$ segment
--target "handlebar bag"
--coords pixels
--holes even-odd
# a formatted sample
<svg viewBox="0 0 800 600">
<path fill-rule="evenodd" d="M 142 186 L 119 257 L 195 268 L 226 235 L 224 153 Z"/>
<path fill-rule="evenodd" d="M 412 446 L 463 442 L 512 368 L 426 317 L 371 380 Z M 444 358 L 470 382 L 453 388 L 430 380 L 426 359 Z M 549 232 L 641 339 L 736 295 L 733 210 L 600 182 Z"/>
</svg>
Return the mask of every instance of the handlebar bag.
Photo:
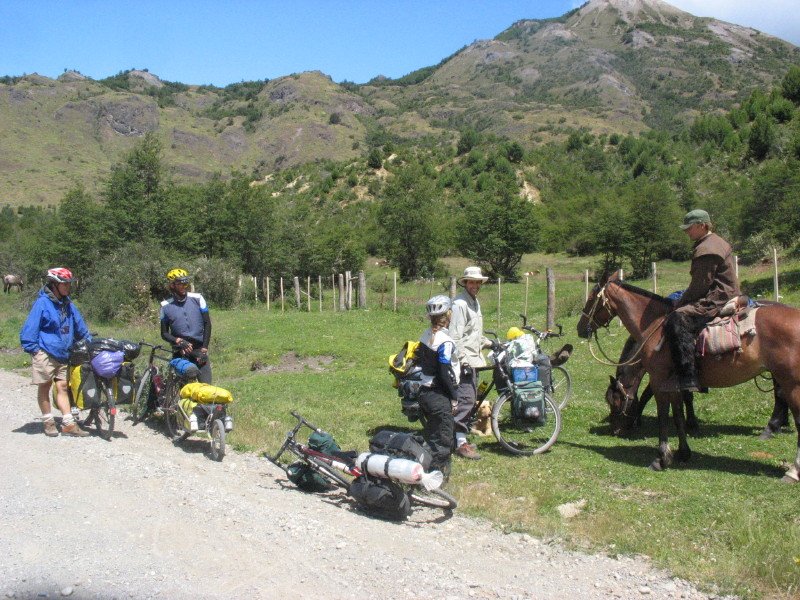
<svg viewBox="0 0 800 600">
<path fill-rule="evenodd" d="M 68 364 L 71 366 L 78 366 L 89 361 L 90 359 L 90 343 L 86 339 L 82 339 L 72 345 L 69 351 L 69 355 Z"/>
<path fill-rule="evenodd" d="M 286 468 L 287 478 L 303 491 L 312 492 L 323 492 L 330 491 L 334 486 L 313 470 L 312 468 L 302 461 L 296 461 Z"/>
<path fill-rule="evenodd" d="M 195 378 L 199 376 L 199 370 L 197 366 L 189 360 L 182 358 L 175 358 L 170 361 L 171 366 L 179 376 L 187 378 Z"/>
<path fill-rule="evenodd" d="M 117 374 L 124 361 L 124 352 L 120 351 L 112 352 L 113 351 L 102 350 L 91 360 L 91 364 L 94 371 L 98 376 L 105 378 L 112 378 Z"/>
</svg>

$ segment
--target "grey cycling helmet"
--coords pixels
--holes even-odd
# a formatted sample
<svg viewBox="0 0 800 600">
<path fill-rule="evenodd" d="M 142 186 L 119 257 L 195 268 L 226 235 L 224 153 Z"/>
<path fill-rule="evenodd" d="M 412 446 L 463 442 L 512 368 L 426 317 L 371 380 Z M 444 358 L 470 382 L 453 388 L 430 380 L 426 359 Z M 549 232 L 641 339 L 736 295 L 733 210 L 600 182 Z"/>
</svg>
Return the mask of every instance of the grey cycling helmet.
<svg viewBox="0 0 800 600">
<path fill-rule="evenodd" d="M 436 295 L 426 302 L 426 311 L 429 316 L 437 316 L 445 314 L 450 310 L 452 303 L 449 297 L 445 295 Z"/>
</svg>

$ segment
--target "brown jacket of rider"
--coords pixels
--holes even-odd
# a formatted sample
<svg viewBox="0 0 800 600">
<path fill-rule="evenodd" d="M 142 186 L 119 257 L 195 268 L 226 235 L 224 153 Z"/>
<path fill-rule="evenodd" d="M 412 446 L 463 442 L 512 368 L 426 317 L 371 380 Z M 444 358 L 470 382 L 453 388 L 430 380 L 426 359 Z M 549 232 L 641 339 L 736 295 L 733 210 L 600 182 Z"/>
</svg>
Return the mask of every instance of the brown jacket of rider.
<svg viewBox="0 0 800 600">
<path fill-rule="evenodd" d="M 710 232 L 694 244 L 691 268 L 691 281 L 689 286 L 684 292 L 678 303 L 677 308 L 688 315 L 714 318 L 727 301 L 741 293 L 736 273 L 732 248 L 725 240 L 716 234 Z"/>
</svg>

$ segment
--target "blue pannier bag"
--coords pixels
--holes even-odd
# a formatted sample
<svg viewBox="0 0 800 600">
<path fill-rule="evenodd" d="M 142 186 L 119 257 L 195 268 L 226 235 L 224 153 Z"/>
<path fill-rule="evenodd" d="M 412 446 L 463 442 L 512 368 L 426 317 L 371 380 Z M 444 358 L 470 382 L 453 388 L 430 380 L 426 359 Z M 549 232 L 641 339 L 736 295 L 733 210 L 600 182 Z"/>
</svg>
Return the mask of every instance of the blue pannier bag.
<svg viewBox="0 0 800 600">
<path fill-rule="evenodd" d="M 105 378 L 112 378 L 117 374 L 124 360 L 124 352 L 120 351 L 106 351 L 104 350 L 97 353 L 95 357 L 91 359 L 91 364 L 94 371 L 98 376 Z"/>
<path fill-rule="evenodd" d="M 169 363 L 179 376 L 187 378 L 196 378 L 199 374 L 199 370 L 197 366 L 189 360 L 182 358 L 173 358 Z"/>
</svg>

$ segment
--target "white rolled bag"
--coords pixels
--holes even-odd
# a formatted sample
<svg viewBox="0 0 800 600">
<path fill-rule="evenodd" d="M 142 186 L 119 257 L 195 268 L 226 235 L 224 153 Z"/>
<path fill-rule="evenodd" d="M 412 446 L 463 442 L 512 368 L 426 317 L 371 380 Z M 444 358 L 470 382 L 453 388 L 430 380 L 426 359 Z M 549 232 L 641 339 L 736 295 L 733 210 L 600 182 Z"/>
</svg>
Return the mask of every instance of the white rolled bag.
<svg viewBox="0 0 800 600">
<path fill-rule="evenodd" d="M 426 473 L 420 463 L 411 460 L 364 452 L 358 456 L 356 464 L 365 469 L 368 475 L 397 481 L 409 484 L 421 484 L 428 490 L 436 489 L 440 487 L 443 481 L 443 474 L 437 470 Z"/>
</svg>

